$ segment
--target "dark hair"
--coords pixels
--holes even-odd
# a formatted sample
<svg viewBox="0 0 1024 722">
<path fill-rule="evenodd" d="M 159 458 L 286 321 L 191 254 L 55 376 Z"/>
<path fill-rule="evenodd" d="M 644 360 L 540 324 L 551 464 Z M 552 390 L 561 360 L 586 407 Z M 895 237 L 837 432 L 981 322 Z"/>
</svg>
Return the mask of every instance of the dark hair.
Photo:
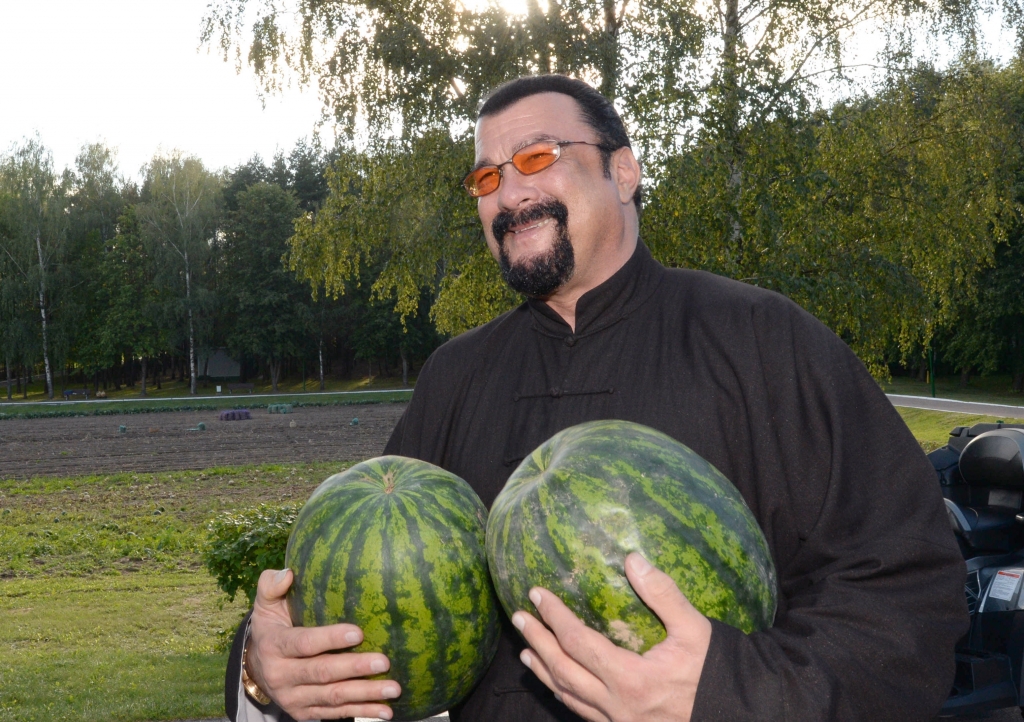
<svg viewBox="0 0 1024 722">
<path fill-rule="evenodd" d="M 504 83 L 487 95 L 478 112 L 478 118 L 499 113 L 520 100 L 533 95 L 548 92 L 562 93 L 574 99 L 579 107 L 584 120 L 598 135 L 604 174 L 610 178 L 610 157 L 612 152 L 623 147 L 632 147 L 624 125 L 612 102 L 592 87 L 582 81 L 560 74 L 548 74 L 520 77 Z M 639 183 L 632 199 L 639 214 L 642 204 L 642 191 Z"/>
</svg>

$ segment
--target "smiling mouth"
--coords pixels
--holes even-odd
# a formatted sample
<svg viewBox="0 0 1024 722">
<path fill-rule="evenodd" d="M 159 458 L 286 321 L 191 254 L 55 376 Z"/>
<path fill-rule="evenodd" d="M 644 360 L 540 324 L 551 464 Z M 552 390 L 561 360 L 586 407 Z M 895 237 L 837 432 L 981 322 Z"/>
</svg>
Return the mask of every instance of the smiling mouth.
<svg viewBox="0 0 1024 722">
<path fill-rule="evenodd" d="M 553 219 L 549 217 L 543 219 L 522 227 L 509 229 L 515 235 L 528 231 L 542 227 L 550 223 Z"/>
</svg>

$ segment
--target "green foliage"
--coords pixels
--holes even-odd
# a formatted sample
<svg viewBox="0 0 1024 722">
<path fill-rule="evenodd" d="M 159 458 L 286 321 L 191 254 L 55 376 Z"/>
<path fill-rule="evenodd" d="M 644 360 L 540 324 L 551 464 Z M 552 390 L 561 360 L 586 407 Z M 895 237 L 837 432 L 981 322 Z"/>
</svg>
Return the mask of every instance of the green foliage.
<svg viewBox="0 0 1024 722">
<path fill-rule="evenodd" d="M 219 588 L 233 601 L 238 591 L 243 591 L 251 605 L 255 599 L 257 584 L 263 569 L 284 569 L 285 551 L 290 530 L 302 505 L 294 504 L 276 507 L 262 504 L 254 509 L 223 513 L 211 520 L 208 526 L 209 540 L 202 556 L 208 572 L 215 577 Z"/>
<path fill-rule="evenodd" d="M 249 354 L 267 362 L 275 393 L 282 363 L 285 358 L 297 355 L 311 335 L 312 319 L 309 303 L 309 292 L 284 266 L 281 259 L 287 249 L 286 242 L 292 231 L 292 221 L 299 213 L 297 200 L 276 184 L 256 183 L 236 196 L 238 209 L 230 214 L 225 225 L 225 239 L 223 244 L 222 299 L 229 307 L 231 316 L 228 344 L 238 354 Z"/>
</svg>

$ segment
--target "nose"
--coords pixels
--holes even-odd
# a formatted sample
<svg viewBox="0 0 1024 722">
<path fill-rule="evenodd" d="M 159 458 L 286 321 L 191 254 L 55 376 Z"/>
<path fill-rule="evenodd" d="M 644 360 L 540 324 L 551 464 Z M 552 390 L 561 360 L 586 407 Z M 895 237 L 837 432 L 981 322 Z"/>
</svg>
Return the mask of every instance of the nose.
<svg viewBox="0 0 1024 722">
<path fill-rule="evenodd" d="M 501 182 L 496 193 L 499 207 L 503 210 L 514 210 L 539 199 L 540 195 L 531 176 L 524 175 L 510 163 L 503 166 Z"/>
</svg>

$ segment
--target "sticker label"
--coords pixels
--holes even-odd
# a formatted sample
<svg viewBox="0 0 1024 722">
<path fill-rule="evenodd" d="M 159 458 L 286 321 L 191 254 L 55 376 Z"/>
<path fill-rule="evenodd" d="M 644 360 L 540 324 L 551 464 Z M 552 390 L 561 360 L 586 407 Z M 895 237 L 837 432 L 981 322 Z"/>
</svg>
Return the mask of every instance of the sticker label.
<svg viewBox="0 0 1024 722">
<path fill-rule="evenodd" d="M 1024 570 L 1016 569 L 1000 570 L 992 581 L 989 593 L 990 598 L 1006 601 L 1010 601 L 1017 589 Z"/>
</svg>

